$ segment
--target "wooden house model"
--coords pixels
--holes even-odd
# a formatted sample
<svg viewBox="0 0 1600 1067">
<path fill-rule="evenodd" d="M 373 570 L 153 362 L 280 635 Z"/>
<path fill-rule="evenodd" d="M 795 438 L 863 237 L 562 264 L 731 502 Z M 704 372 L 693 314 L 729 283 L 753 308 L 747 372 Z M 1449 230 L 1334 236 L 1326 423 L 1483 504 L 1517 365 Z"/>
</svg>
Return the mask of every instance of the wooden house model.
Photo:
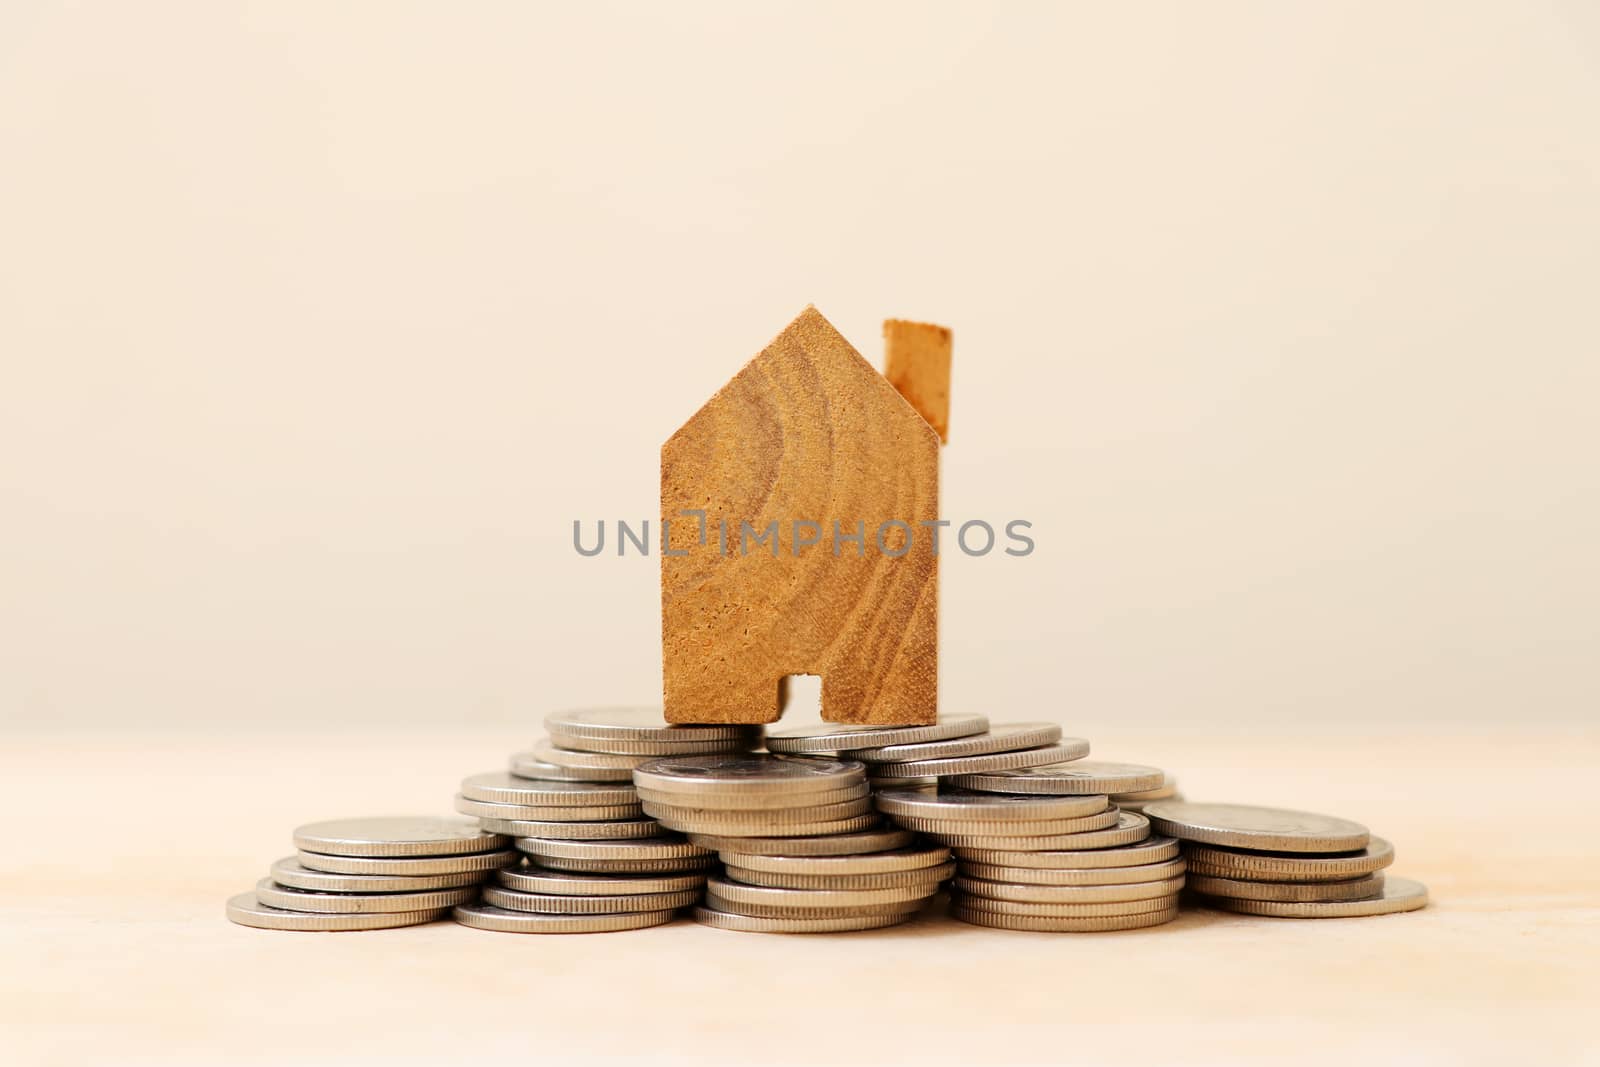
<svg viewBox="0 0 1600 1067">
<path fill-rule="evenodd" d="M 820 675 L 824 719 L 849 723 L 917 724 L 933 722 L 937 710 L 938 588 L 939 449 L 947 430 L 951 337 L 944 327 L 892 320 L 885 324 L 886 373 L 878 373 L 815 308 L 808 307 L 666 441 L 661 452 L 661 579 L 665 714 L 670 722 L 767 723 L 781 715 L 781 689 L 789 675 Z"/>
</svg>

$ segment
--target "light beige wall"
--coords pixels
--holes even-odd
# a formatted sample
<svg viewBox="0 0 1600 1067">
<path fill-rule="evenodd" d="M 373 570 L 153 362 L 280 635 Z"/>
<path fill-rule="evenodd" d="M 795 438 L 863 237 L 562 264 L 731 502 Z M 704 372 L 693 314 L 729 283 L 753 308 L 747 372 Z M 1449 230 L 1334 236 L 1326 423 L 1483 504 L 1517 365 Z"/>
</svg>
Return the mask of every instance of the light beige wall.
<svg viewBox="0 0 1600 1067">
<path fill-rule="evenodd" d="M 943 679 L 946 708 L 1065 720 L 1088 732 L 1109 722 L 1489 722 L 1592 717 L 1599 701 L 1600 501 L 1600 16 L 1583 3 L 749 5 L 221 3 L 0 6 L 0 715 L 7 723 L 232 725 L 533 720 L 550 706 L 651 700 L 658 687 L 656 560 L 576 557 L 570 522 L 653 514 L 658 442 L 807 302 L 815 302 L 876 362 L 881 317 L 922 317 L 954 326 L 957 358 L 944 496 L 949 517 L 1034 521 L 1034 556 L 945 561 Z"/>
</svg>

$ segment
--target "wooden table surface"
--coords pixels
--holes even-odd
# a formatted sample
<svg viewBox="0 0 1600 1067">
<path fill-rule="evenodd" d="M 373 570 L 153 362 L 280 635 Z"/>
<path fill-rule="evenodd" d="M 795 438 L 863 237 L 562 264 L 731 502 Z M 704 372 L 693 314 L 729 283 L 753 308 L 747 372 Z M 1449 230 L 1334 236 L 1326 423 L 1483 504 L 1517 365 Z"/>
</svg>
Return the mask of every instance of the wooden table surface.
<svg viewBox="0 0 1600 1067">
<path fill-rule="evenodd" d="M 300 822 L 347 815 L 446 811 L 459 778 L 496 767 L 537 732 L 527 731 L 474 729 L 364 737 L 336 734 L 9 734 L 0 748 L 0 785 L 9 815 L 0 863 L 0 1053 L 6 1063 L 484 1063 L 505 1055 L 526 1062 L 919 1063 L 1492 1063 L 1600 1060 L 1593 1010 L 1600 1001 L 1600 862 L 1588 824 L 1599 746 L 1591 734 L 1322 733 L 1100 731 L 1095 755 L 1165 765 L 1191 798 L 1280 804 L 1356 817 L 1397 845 L 1395 872 L 1426 881 L 1435 901 L 1424 913 L 1339 921 L 1289 921 L 1188 910 L 1173 925 L 1099 936 L 1028 934 L 977 929 L 932 913 L 905 927 L 874 933 L 785 938 L 714 931 L 685 920 L 643 932 L 567 937 L 488 934 L 447 923 L 396 931 L 330 935 L 263 932 L 225 922 L 223 900 L 254 885 Z"/>
</svg>

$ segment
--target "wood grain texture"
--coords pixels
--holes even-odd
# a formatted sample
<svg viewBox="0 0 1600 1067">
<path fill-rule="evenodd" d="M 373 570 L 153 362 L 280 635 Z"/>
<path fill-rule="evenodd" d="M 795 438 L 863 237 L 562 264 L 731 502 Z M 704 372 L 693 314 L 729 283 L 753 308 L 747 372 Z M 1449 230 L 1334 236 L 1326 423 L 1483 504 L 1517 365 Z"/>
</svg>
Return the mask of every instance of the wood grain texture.
<svg viewBox="0 0 1600 1067">
<path fill-rule="evenodd" d="M 815 308 L 807 308 L 666 442 L 662 449 L 661 502 L 665 536 L 661 564 L 665 712 L 671 722 L 773 722 L 779 717 L 779 680 L 794 673 L 822 676 L 822 717 L 842 723 L 931 723 L 937 712 L 937 557 L 932 550 L 932 530 L 918 524 L 938 519 L 939 439 L 927 423 Z M 775 522 L 777 535 L 764 544 L 755 538 Z M 704 538 L 699 519 L 682 514 L 692 509 L 705 512 Z M 860 530 L 864 544 L 844 540 Z"/>
<path fill-rule="evenodd" d="M 950 329 L 938 325 L 902 320 L 887 320 L 884 324 L 885 349 L 886 353 L 884 375 L 890 383 L 932 427 L 943 442 L 948 442 L 952 337 Z"/>
<path fill-rule="evenodd" d="M 1426 882 L 1435 902 L 1423 912 L 1366 919 L 1302 921 L 1251 917 L 1187 907 L 1173 925 L 1120 934 L 1023 934 L 964 925 L 936 901 L 906 927 L 814 939 L 721 933 L 685 919 L 637 933 L 550 937 L 484 933 L 445 922 L 375 933 L 303 934 L 242 929 L 222 919 L 223 899 L 255 885 L 300 821 L 374 811 L 446 812 L 453 783 L 527 742 L 528 722 L 337 730 L 337 714 L 319 731 L 230 730 L 230 721 L 187 733 L 142 729 L 8 733 L 0 725 L 0 807 L 22 813 L 50 797 L 50 818 L 12 818 L 0 866 L 0 1045 L 6 1065 L 163 1065 L 459 1065 L 468 1040 L 474 1062 L 527 1062 L 534 1018 L 539 1063 L 624 1066 L 682 1060 L 696 1067 L 816 1067 L 819 1061 L 925 1067 L 1079 1063 L 1133 1067 L 1595 1064 L 1600 1054 L 1592 1007 L 1600 998 L 1600 854 L 1568 817 L 1530 817 L 1524 798 L 1537 797 L 1541 813 L 1589 811 L 1600 741 L 1585 723 L 1557 732 L 1535 720 L 1508 732 L 1323 723 L 1319 729 L 1191 722 L 1171 712 L 1140 728 L 1134 707 L 1044 704 L 1026 717 L 1061 719 L 1105 756 L 1165 766 L 1190 796 L 1327 811 L 1359 819 L 1396 844 L 1395 873 Z M 781 1040 L 800 1018 L 826 1020 L 825 1039 Z M 1169 980 L 1171 995 L 1130 995 L 1155 977 Z M 137 722 L 159 692 L 129 691 Z M 611 680 L 597 677 L 592 702 L 614 700 Z"/>
</svg>

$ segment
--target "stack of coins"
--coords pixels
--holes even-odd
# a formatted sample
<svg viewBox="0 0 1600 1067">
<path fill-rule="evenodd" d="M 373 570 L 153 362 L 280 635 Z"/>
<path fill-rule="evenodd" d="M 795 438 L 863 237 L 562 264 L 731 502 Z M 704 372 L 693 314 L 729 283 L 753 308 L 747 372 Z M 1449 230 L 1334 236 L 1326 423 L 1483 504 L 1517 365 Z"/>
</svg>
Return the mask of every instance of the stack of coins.
<svg viewBox="0 0 1600 1067">
<path fill-rule="evenodd" d="M 692 844 L 678 835 L 662 834 L 646 838 L 607 840 L 518 839 L 515 846 L 526 855 L 527 865 L 498 872 L 498 886 L 486 889 L 483 903 L 456 908 L 455 918 L 464 925 L 501 932 L 528 933 L 592 933 L 636 929 L 669 923 L 679 910 L 697 901 L 714 858 L 711 850 Z"/>
<path fill-rule="evenodd" d="M 229 899 L 225 915 L 236 924 L 268 929 L 304 931 L 356 931 L 414 925 L 447 917 L 452 908 L 477 896 L 479 883 L 516 858 L 505 837 L 482 831 L 472 820 L 448 817 L 373 817 L 322 822 L 300 827 L 294 834 L 297 855 L 277 860 L 253 891 Z"/>
<path fill-rule="evenodd" d="M 1394 859 L 1393 847 L 1358 823 L 1333 816 L 1263 807 L 1164 800 L 1150 803 L 1145 812 L 1157 829 L 1183 841 L 1190 874 L 1188 886 L 1192 896 L 1211 907 L 1247 914 L 1299 918 L 1355 917 L 1417 910 L 1429 903 L 1425 885 L 1407 878 L 1386 878 L 1382 872 Z"/>
<path fill-rule="evenodd" d="M 884 793 L 878 803 L 901 824 L 920 828 L 954 847 L 959 867 L 951 913 L 966 922 L 1005 929 L 1058 932 L 1085 932 L 1132 929 L 1162 924 L 1176 918 L 1185 870 L 1175 839 L 1150 837 L 1150 824 L 1140 813 L 1119 810 L 1108 797 L 1160 788 L 1166 776 L 1158 767 L 1079 760 L 1055 765 L 954 776 L 936 793 Z"/>
<path fill-rule="evenodd" d="M 544 721 L 551 736 L 532 751 L 512 757 L 512 773 L 477 774 L 464 780 L 455 802 L 458 811 L 476 816 L 485 830 L 514 836 L 529 865 L 498 872 L 498 884 L 485 890 L 482 903 L 458 907 L 455 918 L 465 925 L 505 932 L 555 933 L 616 931 L 662 924 L 698 900 L 711 859 L 710 851 L 663 832 L 663 826 L 645 812 L 631 780 L 633 767 L 664 756 L 745 751 L 761 743 L 761 728 L 741 725 L 667 725 L 659 708 L 609 708 L 554 714 Z"/>
<path fill-rule="evenodd" d="M 870 767 L 874 787 L 882 788 L 918 785 L 960 774 L 991 772 L 1053 764 L 1080 758 L 1089 752 L 1088 742 L 1078 738 L 1063 738 L 1060 725 L 1032 722 L 990 725 L 983 716 L 950 714 L 927 726 L 842 728 L 832 724 L 779 733 L 767 739 L 771 751 L 800 755 L 831 753 L 843 759 L 859 760 Z"/>
<path fill-rule="evenodd" d="M 726 867 L 708 880 L 705 903 L 694 915 L 703 924 L 742 931 L 805 933 L 871 929 L 906 921 L 938 889 L 945 857 L 937 851 L 911 851 L 912 834 L 880 826 L 872 811 L 864 765 L 854 761 L 751 754 L 661 759 L 637 768 L 634 777 L 645 810 L 671 829 L 685 831 L 693 844 L 719 852 Z"/>
<path fill-rule="evenodd" d="M 545 719 L 550 736 L 531 752 L 512 756 L 510 773 L 477 774 L 464 780 L 455 801 L 456 811 L 477 817 L 483 830 L 520 838 L 572 841 L 616 841 L 658 837 L 662 827 L 645 813 L 631 779 L 634 766 L 668 755 L 745 751 L 761 743 L 761 728 L 741 725 L 674 726 L 666 723 L 659 708 L 609 708 L 554 714 Z"/>
<path fill-rule="evenodd" d="M 848 749 L 872 749 L 877 747 L 948 740 L 984 734 L 989 730 L 989 721 L 982 715 L 957 714 L 939 716 L 933 724 L 918 726 L 856 726 L 832 723 L 824 723 L 784 730 L 768 734 L 767 745 L 769 751 L 782 754 L 836 756 Z M 936 784 L 937 778 L 930 775 L 909 775 L 898 773 L 891 763 L 868 762 L 867 779 L 873 789 Z"/>
<path fill-rule="evenodd" d="M 747 751 L 758 748 L 762 741 L 762 727 L 738 724 L 668 725 L 659 708 L 601 708 L 548 715 L 545 722 L 549 737 L 540 740 L 532 750 L 512 756 L 511 773 L 534 780 L 630 784 L 634 767 L 661 757 Z"/>
<path fill-rule="evenodd" d="M 609 841 L 520 838 L 515 844 L 529 859 L 526 866 L 498 871 L 498 884 L 485 888 L 482 903 L 457 907 L 455 917 L 462 925 L 501 932 L 528 933 L 593 933 L 637 929 L 669 923 L 684 908 L 698 901 L 712 858 L 711 852 L 671 834 Z"/>
</svg>

